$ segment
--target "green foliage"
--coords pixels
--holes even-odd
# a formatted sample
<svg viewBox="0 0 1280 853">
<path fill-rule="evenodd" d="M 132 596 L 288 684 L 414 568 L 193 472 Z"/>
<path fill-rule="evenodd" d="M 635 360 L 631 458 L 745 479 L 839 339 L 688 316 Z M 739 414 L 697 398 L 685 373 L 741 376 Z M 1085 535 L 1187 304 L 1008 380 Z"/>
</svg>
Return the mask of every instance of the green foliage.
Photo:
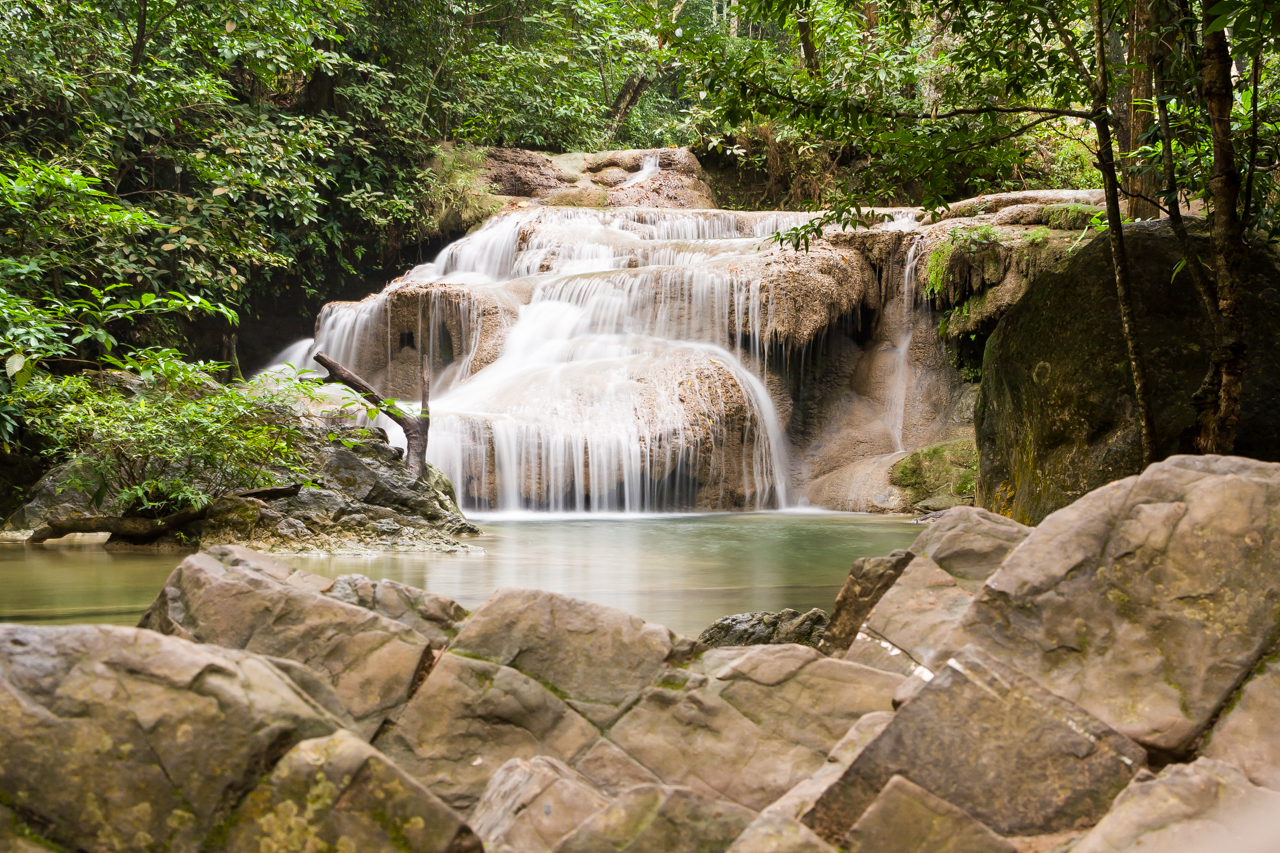
<svg viewBox="0 0 1280 853">
<path fill-rule="evenodd" d="M 949 271 L 952 255 L 958 251 L 971 255 L 1000 241 L 1000 237 L 991 224 L 973 224 L 961 226 L 952 230 L 933 247 L 926 261 L 926 274 L 925 294 L 931 298 L 941 296 L 945 291 L 949 278 Z"/>
<path fill-rule="evenodd" d="M 28 430 L 45 440 L 51 460 L 74 460 L 68 485 L 92 496 L 100 512 L 157 517 L 186 508 L 201 508 L 222 495 L 278 483 L 302 475 L 298 449 L 301 436 L 286 393 L 264 383 L 219 385 L 208 378 L 221 364 L 185 364 L 172 350 L 145 350 L 113 361 L 118 370 L 108 374 L 81 373 L 62 377 L 37 375 L 14 396 L 21 406 Z"/>
</svg>

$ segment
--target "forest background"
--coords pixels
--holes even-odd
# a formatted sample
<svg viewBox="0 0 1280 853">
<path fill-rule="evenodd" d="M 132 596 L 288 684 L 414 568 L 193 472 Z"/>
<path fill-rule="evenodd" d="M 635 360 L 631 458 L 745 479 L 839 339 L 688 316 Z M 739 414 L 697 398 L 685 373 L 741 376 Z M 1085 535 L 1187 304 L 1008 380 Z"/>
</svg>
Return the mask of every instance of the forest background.
<svg viewBox="0 0 1280 853">
<path fill-rule="evenodd" d="M 723 207 L 825 207 L 833 220 L 852 224 L 872 204 L 907 203 L 935 207 L 969 196 L 1008 189 L 1100 187 L 1098 118 L 1107 126 L 1124 218 L 1153 218 L 1174 199 L 1214 207 L 1212 179 L 1224 162 L 1214 117 L 1235 145 L 1227 155 L 1241 191 L 1231 203 L 1241 241 L 1274 239 L 1277 201 L 1272 181 L 1280 156 L 1280 74 L 1275 67 L 1276 16 L 1264 0 L 1052 0 L 992 3 L 981 0 L 344 0 L 14 0 L 0 9 L 0 447 L 8 461 L 90 446 L 102 423 L 61 434 L 50 426 L 70 405 L 65 383 L 88 366 L 187 376 L 174 361 L 215 359 L 209 369 L 227 381 L 239 375 L 237 352 L 268 323 L 295 316 L 302 334 L 322 302 L 371 292 L 482 217 L 487 198 L 480 174 L 487 145 L 557 151 L 689 145 L 704 159 Z M 1226 101 L 1206 89 L 1207 55 L 1221 43 L 1227 54 Z"/>
</svg>

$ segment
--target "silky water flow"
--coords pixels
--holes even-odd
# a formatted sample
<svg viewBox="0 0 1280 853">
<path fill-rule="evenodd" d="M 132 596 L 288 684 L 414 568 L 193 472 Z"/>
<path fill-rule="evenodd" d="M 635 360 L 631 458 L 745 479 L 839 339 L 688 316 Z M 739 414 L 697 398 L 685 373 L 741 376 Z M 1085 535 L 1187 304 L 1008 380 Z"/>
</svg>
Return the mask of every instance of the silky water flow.
<svg viewBox="0 0 1280 853">
<path fill-rule="evenodd" d="M 500 214 L 376 294 L 358 303 L 331 303 L 322 310 L 315 339 L 294 343 L 276 361 L 322 372 L 310 359 L 319 350 L 363 376 L 383 394 L 405 401 L 420 400 L 421 358 L 429 358 L 431 426 L 428 459 L 452 479 L 464 509 L 620 512 L 775 508 L 787 505 L 785 438 L 764 381 L 769 295 L 733 262 L 767 247 L 772 234 L 805 221 L 811 214 L 767 214 L 647 209 L 604 210 L 537 207 Z M 403 434 L 381 415 L 376 421 L 403 447 Z"/>
</svg>

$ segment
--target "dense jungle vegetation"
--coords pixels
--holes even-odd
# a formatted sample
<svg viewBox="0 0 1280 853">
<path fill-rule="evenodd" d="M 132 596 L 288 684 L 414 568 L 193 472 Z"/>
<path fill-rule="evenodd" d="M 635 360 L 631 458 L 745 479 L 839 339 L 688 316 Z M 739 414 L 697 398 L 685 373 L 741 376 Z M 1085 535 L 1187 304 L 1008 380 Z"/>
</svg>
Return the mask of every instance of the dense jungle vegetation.
<svg viewBox="0 0 1280 853">
<path fill-rule="evenodd" d="M 1233 400 L 1244 360 L 1232 288 L 1244 244 L 1276 236 L 1275 170 L 1280 162 L 1280 75 L 1276 67 L 1277 12 L 1264 0 L 656 0 L 333 0 L 15 0 L 0 8 L 0 413 L 0 441 L 9 460 L 42 452 L 58 459 L 95 440 L 48 427 L 50 389 L 84 368 L 215 359 L 203 369 L 228 381 L 237 377 L 236 329 L 271 307 L 304 315 L 356 283 L 382 282 L 383 271 L 474 220 L 487 203 L 481 174 L 487 145 L 557 151 L 689 144 L 710 165 L 725 205 L 827 207 L 831 221 L 853 222 L 870 203 L 897 200 L 936 206 L 973 194 L 1011 189 L 1108 186 L 1111 225 L 1197 200 L 1213 214 L 1214 258 L 1188 258 L 1214 327 L 1216 374 L 1206 377 L 1204 449 L 1230 449 Z M 100 385 L 77 388 L 81 395 L 118 393 Z M 1132 353 L 1141 400 L 1140 354 Z"/>
</svg>

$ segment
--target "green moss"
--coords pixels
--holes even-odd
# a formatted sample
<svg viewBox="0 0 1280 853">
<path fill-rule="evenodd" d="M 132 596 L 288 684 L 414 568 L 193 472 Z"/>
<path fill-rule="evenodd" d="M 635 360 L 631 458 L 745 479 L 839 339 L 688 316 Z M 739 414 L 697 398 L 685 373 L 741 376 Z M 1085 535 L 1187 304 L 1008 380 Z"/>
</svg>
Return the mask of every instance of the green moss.
<svg viewBox="0 0 1280 853">
<path fill-rule="evenodd" d="M 907 491 L 911 502 L 914 506 L 932 497 L 949 496 L 962 500 L 973 497 L 978 460 L 977 451 L 973 440 L 965 438 L 926 447 L 913 452 L 894 465 L 890 477 L 891 483 Z"/>
<path fill-rule="evenodd" d="M 1056 230 L 1079 231 L 1088 227 L 1105 228 L 1105 208 L 1097 206 L 1071 203 L 1045 205 L 1042 216 L 1048 228 Z"/>
</svg>

